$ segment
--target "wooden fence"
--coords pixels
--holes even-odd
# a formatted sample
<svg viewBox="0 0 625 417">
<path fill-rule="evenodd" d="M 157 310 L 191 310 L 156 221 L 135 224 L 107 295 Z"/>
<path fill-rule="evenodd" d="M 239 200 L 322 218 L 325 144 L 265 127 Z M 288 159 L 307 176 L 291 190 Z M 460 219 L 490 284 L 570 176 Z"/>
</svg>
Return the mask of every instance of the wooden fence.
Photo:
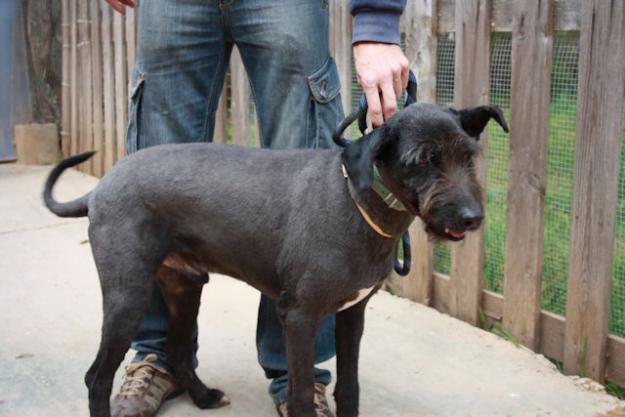
<svg viewBox="0 0 625 417">
<path fill-rule="evenodd" d="M 436 101 L 437 34 L 455 32 L 455 106 L 460 107 L 489 103 L 490 32 L 512 32 L 511 119 L 506 253 L 503 296 L 483 289 L 485 263 L 489 254 L 484 252 L 484 230 L 468 235 L 464 242 L 453 245 L 449 277 L 434 272 L 432 243 L 427 240 L 418 219 L 412 227 L 414 268 L 407 280 L 392 276 L 388 284 L 397 293 L 478 326 L 484 316 L 488 323 L 499 323 L 522 344 L 553 359 L 561 360 L 568 374 L 582 373 L 602 382 L 606 378 L 625 387 L 625 339 L 608 334 L 618 172 L 622 130 L 625 81 L 625 5 L 622 1 L 584 0 L 461 0 L 409 0 L 402 21 L 406 53 L 420 80 L 419 101 Z M 65 155 L 93 149 L 100 151 L 82 170 L 101 177 L 125 152 L 128 80 L 135 53 L 135 16 L 130 9 L 126 18 L 112 12 L 102 0 L 63 0 L 63 97 L 62 148 Z M 546 178 L 546 158 L 554 31 L 579 31 L 580 41 L 576 153 L 566 318 L 541 310 L 541 286 Z M 215 136 L 223 141 L 230 131 L 234 144 L 248 145 L 251 131 L 248 83 L 238 54 L 234 52 L 230 65 L 230 89 L 221 97 Z M 346 1 L 332 0 L 331 5 L 331 47 L 339 67 L 345 109 L 351 108 L 351 22 Z M 486 181 L 485 158 L 477 166 L 479 180 Z M 481 141 L 486 155 L 489 140 L 484 136 Z"/>
</svg>

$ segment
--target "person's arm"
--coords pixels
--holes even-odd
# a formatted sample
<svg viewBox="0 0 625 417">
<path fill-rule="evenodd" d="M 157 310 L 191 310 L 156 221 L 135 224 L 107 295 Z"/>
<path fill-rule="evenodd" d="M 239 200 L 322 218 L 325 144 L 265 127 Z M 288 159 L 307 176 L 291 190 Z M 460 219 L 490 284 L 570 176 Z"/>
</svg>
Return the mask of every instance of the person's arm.
<svg viewBox="0 0 625 417">
<path fill-rule="evenodd" d="M 378 127 L 397 110 L 397 98 L 407 85 L 408 79 L 409 63 L 399 46 L 400 39 L 399 20 L 407 0 L 350 0 L 350 11 L 353 17 L 353 29 L 352 40 L 357 77 L 367 99 L 372 126 Z"/>
<path fill-rule="evenodd" d="M 135 3 L 131 0 L 105 0 L 114 10 L 123 15 L 125 15 L 125 6 L 127 6 L 133 8 L 135 7 Z M 84 0 L 79 0 L 82 1 L 86 1 Z"/>
</svg>

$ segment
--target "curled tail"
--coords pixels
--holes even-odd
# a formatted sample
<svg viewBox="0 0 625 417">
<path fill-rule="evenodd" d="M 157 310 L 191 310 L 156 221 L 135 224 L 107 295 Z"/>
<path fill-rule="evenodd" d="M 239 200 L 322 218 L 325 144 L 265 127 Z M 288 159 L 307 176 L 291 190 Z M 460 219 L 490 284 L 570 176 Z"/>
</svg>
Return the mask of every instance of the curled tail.
<svg viewBox="0 0 625 417">
<path fill-rule="evenodd" d="M 82 217 L 87 216 L 88 212 L 87 199 L 90 193 L 69 202 L 63 203 L 57 202 L 52 196 L 52 189 L 55 183 L 63 171 L 87 160 L 92 157 L 96 152 L 90 151 L 66 159 L 60 162 L 52 171 L 49 175 L 45 184 L 43 195 L 44 202 L 48 209 L 58 216 L 63 217 Z"/>
</svg>

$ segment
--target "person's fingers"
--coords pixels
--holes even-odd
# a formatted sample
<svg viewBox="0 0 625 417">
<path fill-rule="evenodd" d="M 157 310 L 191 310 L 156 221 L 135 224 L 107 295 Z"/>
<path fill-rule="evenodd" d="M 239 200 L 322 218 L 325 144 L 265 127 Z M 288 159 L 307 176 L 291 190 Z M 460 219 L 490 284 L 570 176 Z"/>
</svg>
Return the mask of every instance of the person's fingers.
<svg viewBox="0 0 625 417">
<path fill-rule="evenodd" d="M 384 119 L 384 121 L 388 120 L 397 110 L 397 96 L 394 89 L 392 81 L 390 79 L 386 79 L 381 87 L 382 97 L 382 108 Z"/>
<path fill-rule="evenodd" d="M 368 113 L 373 127 L 377 127 L 383 124 L 383 115 L 379 92 L 377 85 L 369 85 L 363 89 L 367 100 L 368 108 Z"/>
<path fill-rule="evenodd" d="M 123 15 L 125 15 L 125 10 L 123 5 L 117 0 L 105 0 L 115 11 Z"/>
<path fill-rule="evenodd" d="M 401 60 L 401 80 L 402 90 L 407 88 L 409 77 L 409 71 L 410 69 L 408 60 L 404 57 L 405 58 Z"/>
<path fill-rule="evenodd" d="M 392 73 L 392 82 L 394 91 L 397 98 L 401 97 L 402 92 L 404 88 L 402 83 L 402 79 L 401 68 L 399 67 L 398 66 L 397 70 L 393 70 Z"/>
</svg>

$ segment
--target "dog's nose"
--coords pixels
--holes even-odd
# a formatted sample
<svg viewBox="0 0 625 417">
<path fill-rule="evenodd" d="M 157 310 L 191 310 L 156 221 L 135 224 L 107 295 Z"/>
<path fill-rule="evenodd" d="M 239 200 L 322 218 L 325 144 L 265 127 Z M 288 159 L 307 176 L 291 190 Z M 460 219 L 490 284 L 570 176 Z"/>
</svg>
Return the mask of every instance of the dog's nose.
<svg viewBox="0 0 625 417">
<path fill-rule="evenodd" d="M 481 209 L 469 208 L 466 207 L 461 209 L 459 216 L 460 224 L 467 230 L 475 230 L 480 226 L 483 219 L 483 214 Z"/>
</svg>

